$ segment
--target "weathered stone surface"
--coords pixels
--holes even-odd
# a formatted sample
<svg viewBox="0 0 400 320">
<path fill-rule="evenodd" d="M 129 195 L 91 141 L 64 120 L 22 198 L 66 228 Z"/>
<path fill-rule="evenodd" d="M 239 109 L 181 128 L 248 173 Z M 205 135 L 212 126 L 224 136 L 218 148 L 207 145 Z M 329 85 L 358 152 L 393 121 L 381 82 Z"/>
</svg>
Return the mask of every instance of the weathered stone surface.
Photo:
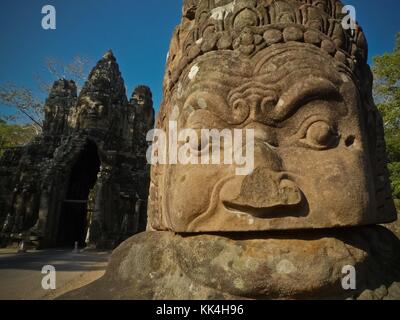
<svg viewBox="0 0 400 320">
<path fill-rule="evenodd" d="M 392 198 L 388 177 L 382 119 L 372 99 L 372 75 L 367 62 L 367 45 L 362 29 L 358 27 L 354 32 L 344 30 L 340 24 L 342 4 L 337 0 L 315 1 L 281 1 L 226 0 L 185 2 L 183 18 L 172 39 L 164 85 L 164 99 L 156 126 L 167 131 L 170 121 L 177 121 L 178 130 L 191 129 L 253 129 L 255 134 L 255 169 L 251 175 L 236 176 L 237 165 L 153 165 L 149 202 L 149 230 L 200 234 L 182 238 L 175 236 L 178 265 L 189 279 L 178 293 L 165 293 L 164 288 L 172 288 L 162 279 L 175 276 L 176 270 L 163 269 L 160 283 L 151 283 L 155 288 L 152 297 L 181 298 L 212 296 L 216 291 L 225 297 L 274 298 L 348 298 L 352 297 L 397 298 L 399 259 L 384 252 L 395 253 L 399 241 L 383 229 L 362 226 L 393 222 L 397 217 Z M 358 292 L 343 292 L 340 286 L 342 264 L 354 265 L 358 271 Z M 265 239 L 260 232 L 285 232 L 280 239 Z M 243 234 L 244 241 L 227 239 L 232 232 Z M 205 286 L 194 294 L 189 288 L 198 288 L 199 283 Z M 151 236 L 134 241 L 153 242 Z M 214 249 L 222 254 L 215 256 Z"/>
<path fill-rule="evenodd" d="M 77 89 L 76 84 L 72 81 L 62 79 L 54 82 L 45 105 L 45 118 L 43 126 L 43 132 L 45 135 L 60 136 L 68 132 L 68 116 L 72 107 L 76 104 L 77 96 Z"/>
<path fill-rule="evenodd" d="M 353 33 L 342 29 L 340 20 L 342 4 L 337 0 L 315 1 L 256 1 L 250 0 L 209 2 L 211 1 L 185 1 L 184 12 L 195 11 L 195 16 L 184 15 L 171 43 L 164 88 L 164 98 L 156 127 L 168 131 L 170 121 L 177 121 L 178 132 L 187 129 L 217 129 L 232 132 L 236 129 L 253 129 L 255 134 L 254 158 L 256 167 L 251 175 L 242 178 L 236 175 L 237 164 L 205 165 L 155 165 L 152 169 L 149 214 L 149 229 L 176 232 L 237 232 L 334 228 L 388 223 L 397 219 L 387 172 L 382 119 L 372 99 L 372 76 L 366 60 L 367 46 L 361 27 Z M 214 44 L 214 39 L 233 39 L 232 49 L 223 43 L 224 50 Z"/>
<path fill-rule="evenodd" d="M 68 129 L 67 117 L 72 106 L 76 103 L 77 97 L 77 90 L 74 82 L 65 80 L 60 80 L 55 82 L 50 91 L 49 96 L 45 104 L 45 117 L 43 127 L 43 135 L 36 137 L 27 147 L 6 150 L 4 155 L 0 159 L 0 231 L 3 235 L 2 238 L 8 238 L 7 234 L 11 234 L 18 235 L 22 230 L 26 230 L 34 225 L 37 218 L 37 214 L 40 204 L 40 194 L 39 190 L 43 172 L 51 159 L 56 149 L 61 144 L 61 137 Z M 5 239 L 3 245 L 8 243 Z"/>
<path fill-rule="evenodd" d="M 147 133 L 154 127 L 155 117 L 155 113 L 153 107 L 152 93 L 148 87 L 144 86 L 138 86 L 134 91 L 130 100 L 130 106 L 133 108 L 132 127 L 134 129 L 131 134 L 134 139 L 136 146 L 140 150 L 146 150 L 150 143 L 147 140 Z"/>
<path fill-rule="evenodd" d="M 399 240 L 387 230 L 373 225 L 391 222 L 397 219 L 387 174 L 382 120 L 372 98 L 372 77 L 367 62 L 367 45 L 361 27 L 353 33 L 342 29 L 340 22 L 342 4 L 335 0 L 299 1 L 261 1 L 249 0 L 191 1 L 184 1 L 182 21 L 176 30 L 171 43 L 164 84 L 164 99 L 157 122 L 157 128 L 168 131 L 170 121 L 177 121 L 178 131 L 185 129 L 253 129 L 255 134 L 255 169 L 247 176 L 236 176 L 237 165 L 153 165 L 150 191 L 148 232 L 134 237 L 122 244 L 115 252 L 105 277 L 90 286 L 66 295 L 66 299 L 311 299 L 400 299 Z M 356 268 L 356 290 L 343 290 L 343 269 L 346 265 Z M 200 154 L 203 146 L 197 145 L 193 148 Z"/>
<path fill-rule="evenodd" d="M 345 32 L 340 23 L 342 4 L 336 0 L 279 0 L 274 1 L 248 0 L 185 0 L 183 7 L 183 18 L 172 39 L 164 82 L 164 99 L 157 121 L 157 128 L 168 131 L 170 121 L 176 121 L 178 131 L 185 129 L 224 129 L 231 132 L 236 129 L 252 129 L 255 134 L 254 172 L 246 176 L 236 176 L 237 164 L 203 165 L 153 165 L 151 174 L 148 231 L 126 241 L 115 251 L 105 277 L 89 286 L 65 295 L 66 299 L 400 299 L 400 242 L 392 233 L 377 225 L 394 221 L 397 217 L 391 195 L 387 171 L 382 120 L 372 98 L 372 75 L 367 62 L 367 44 L 361 28 Z M 104 110 L 100 91 L 94 91 L 88 102 L 80 97 L 84 111 L 93 104 L 95 117 Z M 357 283 L 355 290 L 345 290 L 342 285 L 346 265 L 355 267 Z M 74 118 L 86 128 L 105 127 L 104 122 Z M 106 56 L 101 64 L 113 70 L 113 60 Z M 137 90 L 132 101 L 139 105 L 141 90 Z M 200 155 L 203 146 L 198 144 L 192 147 Z"/>
<path fill-rule="evenodd" d="M 254 299 L 400 299 L 400 271 L 397 267 L 400 262 L 400 241 L 388 231 L 379 227 L 369 227 L 329 232 L 301 232 L 277 234 L 269 236 L 260 234 L 228 235 L 205 235 L 181 236 L 168 232 L 149 232 L 138 235 L 126 241 L 114 252 L 105 276 L 89 286 L 66 295 L 61 299 Z M 343 275 L 342 268 L 347 265 L 355 266 L 357 273 L 357 289 L 345 291 L 342 286 Z"/>
<path fill-rule="evenodd" d="M 0 159 L 0 231 L 4 246 L 11 241 L 23 237 L 37 240 L 40 247 L 67 246 L 73 247 L 75 240 L 84 245 L 105 248 L 114 248 L 122 241 L 146 229 L 146 200 L 148 196 L 149 174 L 146 157 L 147 144 L 143 142 L 143 138 L 154 123 L 154 112 L 150 89 L 142 85 L 134 91 L 134 99 L 129 102 L 126 96 L 125 87 L 117 62 L 110 50 L 97 64 L 90 74 L 78 97 L 76 86 L 72 81 L 64 80 L 56 81 L 46 102 L 46 110 L 43 133 L 27 146 L 13 151 L 7 151 L 4 157 Z"/>
<path fill-rule="evenodd" d="M 91 72 L 86 83 L 82 89 L 77 103 L 72 110 L 70 117 L 70 126 L 76 130 L 85 129 L 91 130 L 95 129 L 107 132 L 111 129 L 117 129 L 116 125 L 121 123 L 124 109 L 128 105 L 124 82 L 115 58 L 110 50 L 103 57 Z"/>
</svg>

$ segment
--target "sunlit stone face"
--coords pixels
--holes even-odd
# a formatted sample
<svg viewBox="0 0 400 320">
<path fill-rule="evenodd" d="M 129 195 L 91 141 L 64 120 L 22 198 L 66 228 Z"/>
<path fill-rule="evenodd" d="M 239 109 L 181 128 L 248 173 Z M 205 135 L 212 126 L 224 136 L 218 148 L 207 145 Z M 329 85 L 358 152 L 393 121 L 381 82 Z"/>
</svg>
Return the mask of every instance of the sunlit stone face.
<svg viewBox="0 0 400 320">
<path fill-rule="evenodd" d="M 317 48 L 303 44 L 291 43 L 268 48 L 249 59 L 230 51 L 205 54 L 187 68 L 170 101 L 173 106 L 169 120 L 178 120 L 178 129 L 254 129 L 255 136 L 254 157 L 255 164 L 253 174 L 238 177 L 235 173 L 236 165 L 167 165 L 159 186 L 159 193 L 164 195 L 161 203 L 165 228 L 177 232 L 251 231 L 326 228 L 377 223 L 375 193 L 373 179 L 361 109 L 362 105 L 357 88 L 349 71 Z"/>
<path fill-rule="evenodd" d="M 143 93 L 139 92 L 135 92 L 133 95 L 132 100 L 135 104 L 136 105 L 141 107 L 145 107 L 147 104 L 148 99 L 149 101 L 149 97 Z"/>
<path fill-rule="evenodd" d="M 145 86 L 140 86 L 136 88 L 135 89 L 133 93 L 130 103 L 140 109 L 152 108 L 153 104 L 152 98 L 152 94 L 149 88 Z"/>
<path fill-rule="evenodd" d="M 80 124 L 80 129 L 87 129 L 96 128 L 102 126 L 108 125 L 107 118 L 109 112 L 108 108 L 108 104 L 105 100 L 104 102 L 99 99 L 92 99 L 85 96 L 80 102 L 82 103 L 78 105 L 79 115 L 78 120 Z"/>
</svg>

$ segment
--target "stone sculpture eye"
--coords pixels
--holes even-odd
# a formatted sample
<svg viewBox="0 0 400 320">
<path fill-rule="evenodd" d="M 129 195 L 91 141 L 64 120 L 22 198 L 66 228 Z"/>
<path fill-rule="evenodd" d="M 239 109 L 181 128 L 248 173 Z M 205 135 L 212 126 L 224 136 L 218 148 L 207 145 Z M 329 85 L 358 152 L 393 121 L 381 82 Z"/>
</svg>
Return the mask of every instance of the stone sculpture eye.
<svg viewBox="0 0 400 320">
<path fill-rule="evenodd" d="M 325 121 L 316 121 L 311 124 L 308 128 L 303 139 L 301 141 L 305 144 L 310 147 L 318 150 L 322 150 L 330 148 L 334 146 L 337 142 L 339 137 L 335 129 L 331 128 L 333 127 Z"/>
</svg>

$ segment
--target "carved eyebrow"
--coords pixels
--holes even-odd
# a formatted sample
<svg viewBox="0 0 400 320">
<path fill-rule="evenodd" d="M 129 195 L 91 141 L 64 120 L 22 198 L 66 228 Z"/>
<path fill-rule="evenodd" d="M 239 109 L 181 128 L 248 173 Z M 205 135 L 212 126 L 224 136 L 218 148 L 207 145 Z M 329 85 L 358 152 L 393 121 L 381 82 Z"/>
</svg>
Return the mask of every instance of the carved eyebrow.
<svg viewBox="0 0 400 320">
<path fill-rule="evenodd" d="M 251 93 L 257 92 L 262 95 L 262 94 L 266 92 L 269 93 L 273 93 L 273 96 L 277 96 L 276 92 L 277 90 L 276 85 L 266 84 L 260 81 L 256 81 L 252 80 L 254 81 L 247 81 L 242 85 L 231 90 L 228 95 L 228 101 L 231 102 L 240 97 L 245 96 Z"/>
<path fill-rule="evenodd" d="M 208 92 L 206 91 L 215 92 L 221 92 L 228 91 L 229 87 L 226 83 L 222 83 L 218 81 L 215 79 L 206 79 L 208 80 L 203 80 L 196 82 L 192 84 L 190 90 L 190 94 L 192 94 L 196 92 Z"/>
<path fill-rule="evenodd" d="M 282 94 L 276 106 L 272 112 L 271 117 L 276 121 L 283 121 L 292 115 L 303 105 L 312 100 L 327 100 L 342 101 L 343 99 L 338 88 L 330 81 L 324 78 L 312 76 L 301 81 L 292 86 Z"/>
</svg>

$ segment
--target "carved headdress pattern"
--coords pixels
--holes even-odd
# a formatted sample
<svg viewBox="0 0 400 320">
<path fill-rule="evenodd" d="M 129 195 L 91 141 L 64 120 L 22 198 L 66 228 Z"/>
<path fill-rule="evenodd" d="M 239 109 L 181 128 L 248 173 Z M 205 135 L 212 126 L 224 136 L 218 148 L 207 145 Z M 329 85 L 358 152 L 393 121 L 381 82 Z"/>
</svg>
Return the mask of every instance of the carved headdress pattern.
<svg viewBox="0 0 400 320">
<path fill-rule="evenodd" d="M 208 52 L 220 50 L 237 50 L 241 53 L 250 56 L 267 47 L 279 43 L 293 41 L 309 43 L 319 47 L 354 70 L 357 64 L 365 64 L 368 56 L 367 43 L 362 29 L 357 25 L 355 29 L 344 30 L 341 23 L 346 14 L 342 13 L 343 4 L 337 0 L 204 0 L 185 0 L 182 24 L 193 23 L 193 27 L 188 34 L 180 38 L 180 45 L 177 52 L 170 52 L 170 86 L 174 85 L 179 78 L 185 67 L 198 57 Z"/>
</svg>

